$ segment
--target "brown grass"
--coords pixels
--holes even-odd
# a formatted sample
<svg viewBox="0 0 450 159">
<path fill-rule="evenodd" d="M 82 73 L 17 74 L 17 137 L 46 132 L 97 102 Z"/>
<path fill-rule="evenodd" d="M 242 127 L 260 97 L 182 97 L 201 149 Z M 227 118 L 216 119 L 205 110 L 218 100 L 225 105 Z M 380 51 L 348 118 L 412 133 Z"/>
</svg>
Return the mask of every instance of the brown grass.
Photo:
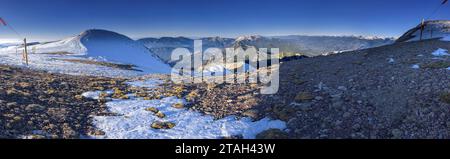
<svg viewBox="0 0 450 159">
<path fill-rule="evenodd" d="M 441 101 L 446 103 L 449 104 L 450 104 L 450 93 L 448 92 L 444 93 L 442 93 L 440 97 L 440 99 Z"/>
<path fill-rule="evenodd" d="M 55 55 L 71 55 L 75 53 L 65 52 L 50 52 L 48 53 L 43 53 L 41 54 Z"/>
<path fill-rule="evenodd" d="M 437 61 L 439 62 L 434 62 L 428 63 L 423 66 L 423 68 L 435 69 L 439 69 L 446 68 L 450 67 L 450 62 L 446 61 Z"/>
<path fill-rule="evenodd" d="M 91 60 L 72 59 L 71 59 L 57 59 L 60 60 L 70 62 L 76 63 L 91 64 L 96 65 L 109 67 L 114 68 L 126 70 L 138 71 L 142 72 L 142 70 L 135 69 L 136 66 L 135 65 L 127 64 L 120 64 L 108 62 L 95 61 Z"/>
<path fill-rule="evenodd" d="M 365 63 L 362 61 L 353 61 L 352 64 L 357 65 L 363 65 Z"/>
</svg>

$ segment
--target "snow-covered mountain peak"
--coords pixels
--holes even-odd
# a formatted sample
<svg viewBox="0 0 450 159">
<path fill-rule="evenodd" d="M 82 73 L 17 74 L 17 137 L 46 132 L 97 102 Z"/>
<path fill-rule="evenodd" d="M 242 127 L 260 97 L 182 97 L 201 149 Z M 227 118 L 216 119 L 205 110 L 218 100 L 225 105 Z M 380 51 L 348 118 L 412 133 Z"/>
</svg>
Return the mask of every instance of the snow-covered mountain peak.
<svg viewBox="0 0 450 159">
<path fill-rule="evenodd" d="M 91 29 L 82 32 L 78 35 L 57 41 L 34 44 L 28 47 L 31 53 L 38 54 L 66 53 L 69 56 L 75 56 L 92 60 L 133 65 L 137 67 L 136 69 L 141 70 L 146 73 L 170 73 L 170 66 L 161 61 L 159 58 L 154 55 L 143 45 L 124 35 L 112 31 L 97 29 Z M 24 48 L 18 44 L 17 46 L 0 49 L 0 53 L 15 53 L 19 49 Z"/>
<path fill-rule="evenodd" d="M 244 36 L 240 36 L 236 38 L 236 41 L 250 41 L 257 40 L 263 38 L 262 36 L 258 35 L 246 35 Z"/>
<path fill-rule="evenodd" d="M 84 31 L 78 35 L 81 38 L 87 39 L 91 38 L 95 38 L 98 40 L 122 40 L 129 41 L 127 40 L 135 41 L 130 38 L 124 35 L 114 32 L 106 30 L 98 29 L 90 29 L 85 31 Z"/>
<path fill-rule="evenodd" d="M 170 71 L 170 67 L 164 63 L 150 52 L 147 48 L 141 44 L 126 36 L 118 33 L 106 30 L 95 29 L 91 29 L 83 32 L 79 35 L 79 41 L 87 50 L 87 55 L 95 58 L 109 61 L 135 65 L 137 66 L 146 72 L 153 73 L 166 73 Z"/>
</svg>

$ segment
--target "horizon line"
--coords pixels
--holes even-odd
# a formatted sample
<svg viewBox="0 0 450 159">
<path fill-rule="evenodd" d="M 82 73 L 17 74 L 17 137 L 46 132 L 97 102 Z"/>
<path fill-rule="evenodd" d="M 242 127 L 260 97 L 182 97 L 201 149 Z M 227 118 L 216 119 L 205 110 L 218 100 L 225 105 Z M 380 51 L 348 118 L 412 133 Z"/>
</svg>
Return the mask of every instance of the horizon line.
<svg viewBox="0 0 450 159">
<path fill-rule="evenodd" d="M 265 34 L 267 35 L 261 34 L 243 34 L 235 37 L 229 36 L 212 35 L 198 36 L 177 35 L 157 36 L 152 35 L 146 36 L 130 36 L 126 34 L 106 29 L 101 29 L 96 28 L 92 29 L 87 29 L 77 34 L 70 35 L 60 38 L 35 38 L 37 39 L 30 38 L 26 38 L 32 42 L 46 42 L 57 41 L 62 40 L 66 38 L 77 36 L 86 31 L 91 30 L 104 30 L 109 31 L 123 35 L 128 37 L 133 40 L 138 40 L 148 38 L 154 38 L 158 39 L 163 38 L 187 38 L 195 40 L 201 38 L 212 38 L 216 37 L 223 38 L 236 39 L 243 36 L 251 36 L 272 37 L 295 36 L 300 36 L 323 37 L 358 37 L 369 38 L 374 37 L 372 38 L 389 39 L 397 39 L 400 37 L 398 36 L 389 36 L 379 35 L 345 34 L 304 34 L 306 33 L 300 34 Z M 0 44 L 14 43 L 18 43 L 22 42 L 22 39 L 14 38 L 0 38 Z"/>
</svg>

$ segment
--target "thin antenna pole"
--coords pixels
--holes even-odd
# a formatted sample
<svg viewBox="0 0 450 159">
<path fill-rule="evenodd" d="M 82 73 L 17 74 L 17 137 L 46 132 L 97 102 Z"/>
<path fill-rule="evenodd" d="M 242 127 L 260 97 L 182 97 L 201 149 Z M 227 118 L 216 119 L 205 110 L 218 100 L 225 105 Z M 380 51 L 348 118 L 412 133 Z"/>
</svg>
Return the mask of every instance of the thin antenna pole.
<svg viewBox="0 0 450 159">
<path fill-rule="evenodd" d="M 428 20 L 434 17 L 438 11 L 440 11 L 442 7 L 446 4 L 447 4 L 448 0 L 444 0 L 443 2 L 439 4 L 440 5 L 436 7 L 430 15 L 429 14 L 427 18 L 426 16 L 427 20 Z"/>
<path fill-rule="evenodd" d="M 19 34 L 12 26 L 8 24 L 7 26 L 9 26 L 7 27 L 11 29 L 9 30 L 12 30 L 21 40 L 22 38 L 21 34 Z"/>
</svg>

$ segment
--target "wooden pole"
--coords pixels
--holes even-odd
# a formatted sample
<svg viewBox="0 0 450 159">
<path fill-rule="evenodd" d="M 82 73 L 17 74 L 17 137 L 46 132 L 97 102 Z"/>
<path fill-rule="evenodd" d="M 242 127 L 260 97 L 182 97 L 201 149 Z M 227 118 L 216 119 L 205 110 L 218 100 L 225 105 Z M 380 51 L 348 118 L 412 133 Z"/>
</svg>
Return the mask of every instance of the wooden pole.
<svg viewBox="0 0 450 159">
<path fill-rule="evenodd" d="M 24 57 L 25 59 L 27 67 L 28 65 L 28 58 L 27 45 L 26 38 L 24 38 Z"/>
</svg>

